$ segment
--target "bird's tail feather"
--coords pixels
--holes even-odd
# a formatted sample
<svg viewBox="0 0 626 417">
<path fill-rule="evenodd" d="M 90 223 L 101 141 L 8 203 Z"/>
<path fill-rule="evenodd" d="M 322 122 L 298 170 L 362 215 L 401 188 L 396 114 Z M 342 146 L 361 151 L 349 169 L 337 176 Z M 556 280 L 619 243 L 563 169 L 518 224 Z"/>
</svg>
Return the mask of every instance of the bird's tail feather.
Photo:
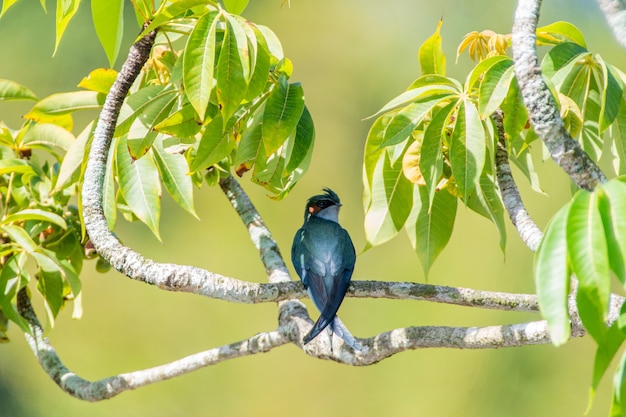
<svg viewBox="0 0 626 417">
<path fill-rule="evenodd" d="M 363 349 L 362 346 L 350 332 L 347 328 L 339 318 L 339 317 L 335 316 L 334 320 L 331 326 L 334 333 L 344 340 L 344 342 L 354 349 L 360 351 Z"/>
</svg>

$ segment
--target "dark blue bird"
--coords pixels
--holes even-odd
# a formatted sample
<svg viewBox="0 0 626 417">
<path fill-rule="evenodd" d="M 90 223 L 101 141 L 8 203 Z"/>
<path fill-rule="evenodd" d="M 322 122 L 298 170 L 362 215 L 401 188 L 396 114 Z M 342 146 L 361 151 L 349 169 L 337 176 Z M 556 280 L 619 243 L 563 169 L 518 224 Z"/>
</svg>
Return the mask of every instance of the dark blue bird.
<svg viewBox="0 0 626 417">
<path fill-rule="evenodd" d="M 308 200 L 304 216 L 304 224 L 295 235 L 292 250 L 292 261 L 296 271 L 305 287 L 309 296 L 321 314 L 311 331 L 303 338 L 304 344 L 308 343 L 327 327 L 330 331 L 332 347 L 332 333 L 336 334 L 355 350 L 362 350 L 362 346 L 355 339 L 336 315 L 345 295 L 354 269 L 356 258 L 355 250 L 348 232 L 341 227 L 338 222 L 338 216 L 341 205 L 340 200 L 336 193 L 325 187 L 325 194 L 315 195 Z"/>
</svg>

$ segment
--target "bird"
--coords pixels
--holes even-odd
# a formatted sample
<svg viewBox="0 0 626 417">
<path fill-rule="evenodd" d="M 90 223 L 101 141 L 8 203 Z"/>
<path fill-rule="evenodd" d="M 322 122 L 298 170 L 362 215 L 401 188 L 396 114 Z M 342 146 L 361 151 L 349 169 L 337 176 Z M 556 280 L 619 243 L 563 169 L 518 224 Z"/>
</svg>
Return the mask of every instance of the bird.
<svg viewBox="0 0 626 417">
<path fill-rule="evenodd" d="M 359 352 L 363 348 L 336 315 L 345 295 L 355 267 L 356 257 L 354 246 L 348 232 L 339 225 L 338 216 L 342 205 L 337 194 L 329 188 L 323 188 L 324 194 L 312 196 L 307 202 L 304 214 L 304 223 L 296 233 L 293 242 L 291 256 L 293 265 L 309 296 L 321 314 L 311 330 L 303 339 L 304 344 L 308 343 L 326 328 L 329 329 L 332 350 L 332 334 L 337 334 L 348 345 Z"/>
</svg>

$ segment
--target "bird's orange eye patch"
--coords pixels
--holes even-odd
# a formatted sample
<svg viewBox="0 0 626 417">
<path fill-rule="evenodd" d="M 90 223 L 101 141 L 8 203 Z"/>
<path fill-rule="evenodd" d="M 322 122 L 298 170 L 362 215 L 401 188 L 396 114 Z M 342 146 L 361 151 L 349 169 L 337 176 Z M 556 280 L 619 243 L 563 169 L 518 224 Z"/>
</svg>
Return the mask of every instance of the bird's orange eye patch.
<svg viewBox="0 0 626 417">
<path fill-rule="evenodd" d="M 320 207 L 318 206 L 310 206 L 308 210 L 310 214 L 314 214 L 320 211 Z"/>
</svg>

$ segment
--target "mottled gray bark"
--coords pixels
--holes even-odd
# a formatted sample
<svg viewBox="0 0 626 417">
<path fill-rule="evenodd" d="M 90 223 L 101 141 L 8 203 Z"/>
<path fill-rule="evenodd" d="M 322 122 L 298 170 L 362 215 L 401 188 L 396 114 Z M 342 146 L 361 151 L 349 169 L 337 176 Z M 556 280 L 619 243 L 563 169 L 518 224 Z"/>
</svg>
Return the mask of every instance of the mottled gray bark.
<svg viewBox="0 0 626 417">
<path fill-rule="evenodd" d="M 556 104 L 542 76 L 536 50 L 536 31 L 541 0 L 519 0 L 512 33 L 512 44 L 517 81 L 534 130 L 543 141 L 548 149 L 552 158 L 570 177 L 579 187 L 588 190 L 593 190 L 597 184 L 606 181 L 606 177 L 595 163 L 565 129 Z"/>
<path fill-rule="evenodd" d="M 522 240 L 533 252 L 536 251 L 543 237 L 543 233 L 537 226 L 530 216 L 525 207 L 521 198 L 519 191 L 512 174 L 509 162 L 506 140 L 506 135 L 503 123 L 503 112 L 499 109 L 491 116 L 495 123 L 498 137 L 498 141 L 495 156 L 496 177 L 505 208 L 513 224 Z"/>
<path fill-rule="evenodd" d="M 622 0 L 597 0 L 598 3 L 605 16 L 610 27 L 618 41 L 624 47 L 626 47 L 626 6 Z"/>
</svg>

